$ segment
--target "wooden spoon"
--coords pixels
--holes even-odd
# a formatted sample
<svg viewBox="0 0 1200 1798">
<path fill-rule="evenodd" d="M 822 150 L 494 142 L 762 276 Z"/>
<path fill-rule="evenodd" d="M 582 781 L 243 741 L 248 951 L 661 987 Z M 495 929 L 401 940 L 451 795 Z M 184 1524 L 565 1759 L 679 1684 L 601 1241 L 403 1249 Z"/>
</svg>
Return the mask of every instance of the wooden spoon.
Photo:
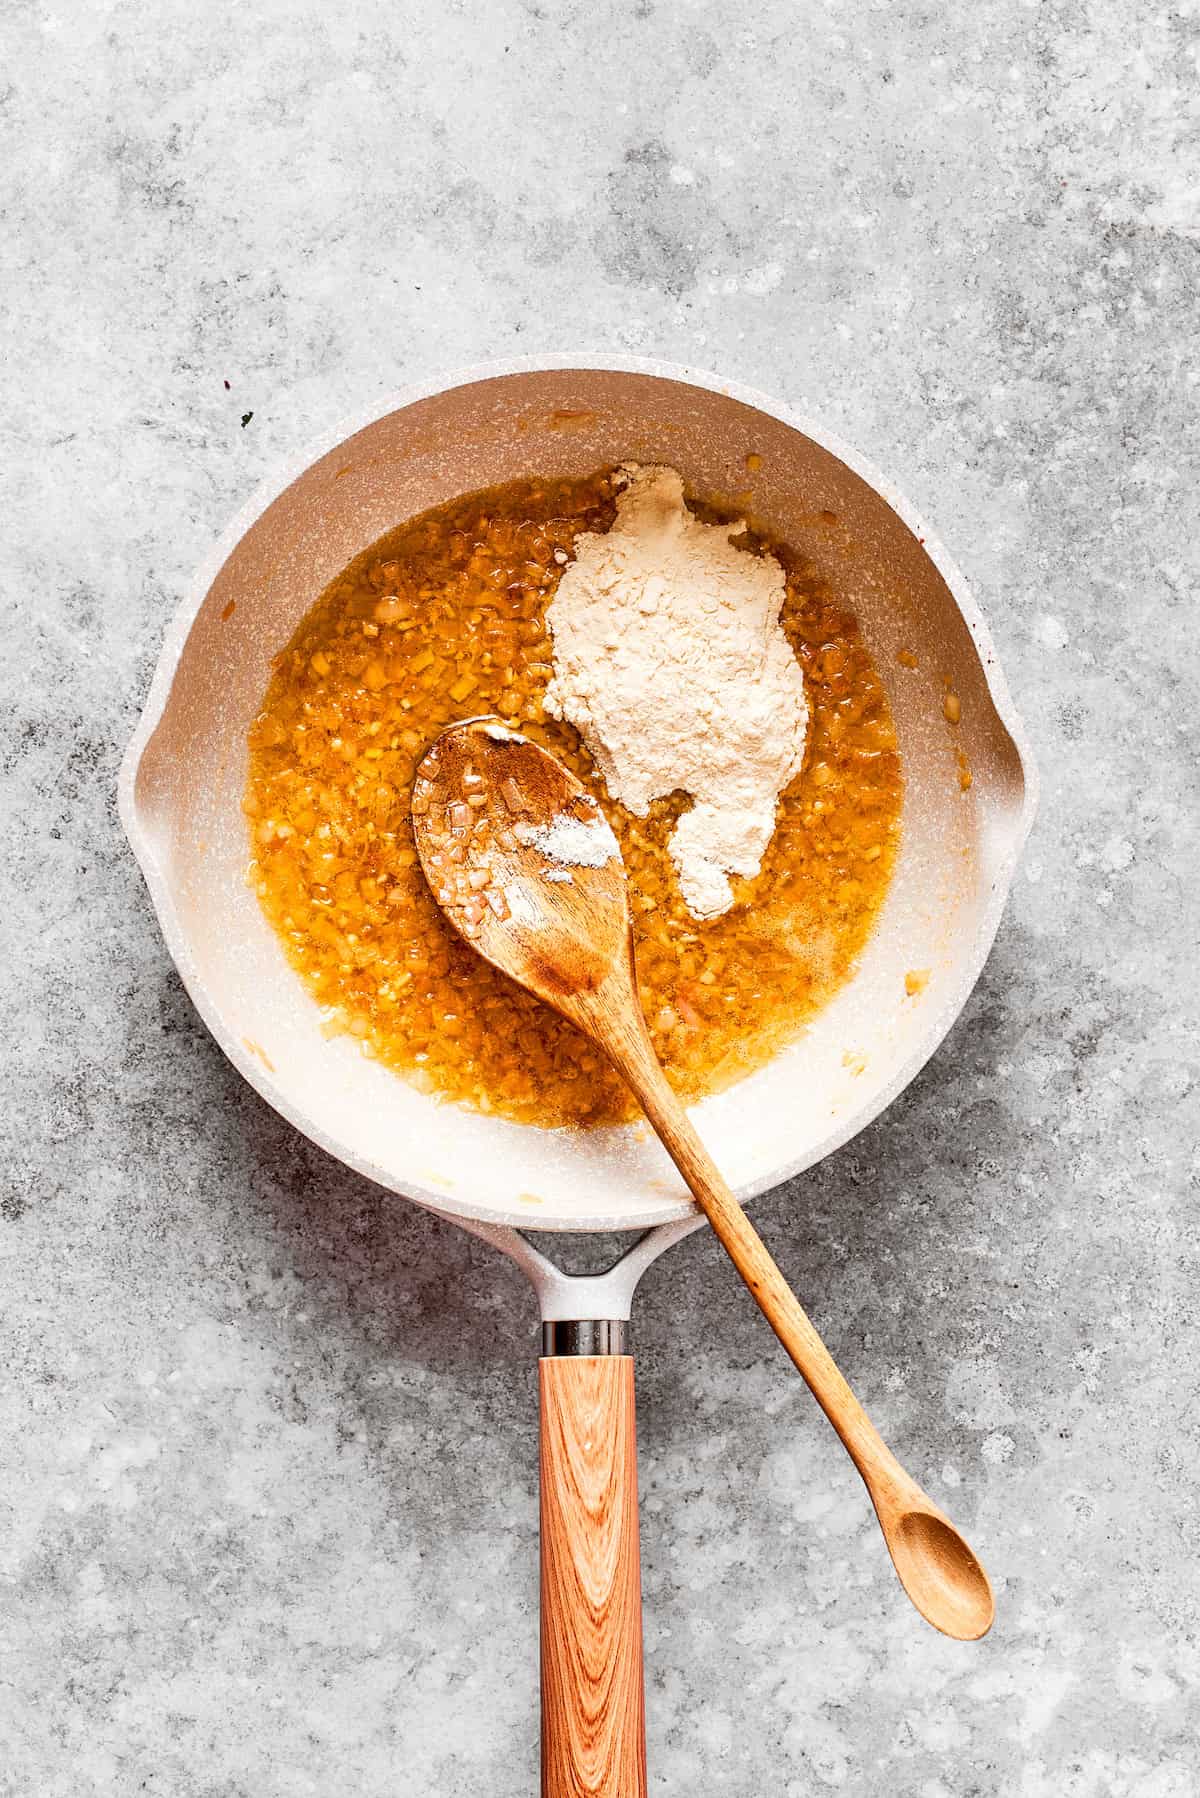
<svg viewBox="0 0 1200 1798">
<path fill-rule="evenodd" d="M 657 1062 L 638 1000 L 626 874 L 619 847 L 594 797 L 551 755 L 497 719 L 477 719 L 453 726 L 440 736 L 418 768 L 411 811 L 418 854 L 431 888 L 453 925 L 492 964 L 571 1020 L 600 1047 L 630 1086 L 734 1264 L 842 1441 L 866 1485 L 899 1579 L 918 1611 L 939 1630 L 962 1641 L 980 1638 L 992 1624 L 995 1603 L 987 1576 L 964 1538 L 899 1463 L 876 1431 L 769 1253 L 706 1151 Z"/>
</svg>

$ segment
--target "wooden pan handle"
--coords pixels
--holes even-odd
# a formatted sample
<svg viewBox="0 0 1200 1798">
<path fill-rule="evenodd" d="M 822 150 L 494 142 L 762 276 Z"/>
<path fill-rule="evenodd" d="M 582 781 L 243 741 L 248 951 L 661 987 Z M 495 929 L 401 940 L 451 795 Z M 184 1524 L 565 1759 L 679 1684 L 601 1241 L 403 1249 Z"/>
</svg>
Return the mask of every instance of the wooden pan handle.
<svg viewBox="0 0 1200 1798">
<path fill-rule="evenodd" d="M 583 1356 L 550 1356 L 540 1360 L 542 1798 L 645 1798 L 646 1782 L 642 1635 L 633 1360 L 627 1355 Z"/>
</svg>

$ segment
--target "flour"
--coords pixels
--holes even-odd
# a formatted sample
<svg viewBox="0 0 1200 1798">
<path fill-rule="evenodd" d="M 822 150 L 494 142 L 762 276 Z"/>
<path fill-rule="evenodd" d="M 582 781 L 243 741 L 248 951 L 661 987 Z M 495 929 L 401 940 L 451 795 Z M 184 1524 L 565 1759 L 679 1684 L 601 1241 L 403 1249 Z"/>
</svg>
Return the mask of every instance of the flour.
<svg viewBox="0 0 1200 1798">
<path fill-rule="evenodd" d="M 778 560 L 733 546 L 740 524 L 716 526 L 699 522 L 684 506 L 681 476 L 670 468 L 626 466 L 615 521 L 608 533 L 580 535 L 575 560 L 564 572 L 546 616 L 554 642 L 554 673 L 545 698 L 546 711 L 577 726 L 615 799 L 644 816 L 653 799 L 680 789 L 694 798 L 668 843 L 685 901 L 695 917 L 716 917 L 734 903 L 728 876 L 757 874 L 774 829 L 778 795 L 802 767 L 808 717 L 801 671 L 778 621 L 786 580 Z"/>
<path fill-rule="evenodd" d="M 546 824 L 537 826 L 520 821 L 513 826 L 513 834 L 523 845 L 535 847 L 550 860 L 566 866 L 601 868 L 620 855 L 619 845 L 603 815 L 598 813 L 590 819 L 580 819 L 564 812 L 557 815 Z M 548 872 L 546 878 L 563 878 Z"/>
</svg>

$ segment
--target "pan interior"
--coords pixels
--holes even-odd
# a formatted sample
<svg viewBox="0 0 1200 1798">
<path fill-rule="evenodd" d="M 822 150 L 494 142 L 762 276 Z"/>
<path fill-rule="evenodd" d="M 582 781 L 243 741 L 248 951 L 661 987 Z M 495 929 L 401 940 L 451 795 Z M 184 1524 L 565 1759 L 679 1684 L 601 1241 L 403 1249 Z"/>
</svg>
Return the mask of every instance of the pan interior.
<svg viewBox="0 0 1200 1798">
<path fill-rule="evenodd" d="M 992 695 L 992 652 L 968 602 L 969 622 L 923 544 L 879 493 L 835 455 L 789 423 L 724 392 L 639 371 L 532 370 L 475 380 L 400 407 L 357 431 L 299 475 L 257 515 L 201 592 L 167 690 L 130 773 L 123 809 L 172 949 L 193 997 L 224 1048 L 268 1098 L 323 1145 L 388 1186 L 450 1211 L 543 1229 L 636 1228 L 678 1215 L 685 1205 L 683 1185 L 660 1147 L 630 1128 L 550 1133 L 438 1104 L 320 1029 L 320 1014 L 291 970 L 244 877 L 250 851 L 240 803 L 246 775 L 246 732 L 267 684 L 270 660 L 324 587 L 351 559 L 403 519 L 464 492 L 535 474 L 577 476 L 625 459 L 672 464 L 698 494 L 727 501 L 747 485 L 746 454 L 763 458 L 753 483 L 755 519 L 808 556 L 855 611 L 890 694 L 906 778 L 903 848 L 881 917 L 855 976 L 794 1044 L 761 1072 L 694 1109 L 699 1128 L 731 1183 L 746 1195 L 818 1159 L 873 1117 L 928 1057 L 961 1006 L 985 956 L 1029 816 L 1022 757 Z M 961 723 L 952 729 L 942 714 L 947 683 L 961 701 Z M 919 994 L 905 993 L 908 971 L 929 972 Z"/>
</svg>

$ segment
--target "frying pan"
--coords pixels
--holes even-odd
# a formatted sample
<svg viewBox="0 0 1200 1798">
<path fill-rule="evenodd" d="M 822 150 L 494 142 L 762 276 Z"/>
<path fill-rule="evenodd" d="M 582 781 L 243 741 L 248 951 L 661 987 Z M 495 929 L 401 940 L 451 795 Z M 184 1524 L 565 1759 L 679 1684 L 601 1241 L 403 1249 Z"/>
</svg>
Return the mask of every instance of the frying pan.
<svg viewBox="0 0 1200 1798">
<path fill-rule="evenodd" d="M 732 499 L 751 484 L 753 518 L 802 553 L 854 610 L 890 694 L 906 781 L 901 855 L 880 918 L 853 978 L 792 1045 L 751 1078 L 693 1108 L 697 1127 L 743 1202 L 808 1168 L 862 1130 L 920 1070 L 959 1013 L 989 951 L 1035 805 L 1035 768 L 984 621 L 960 574 L 906 502 L 860 458 L 763 396 L 711 376 L 646 361 L 573 359 L 488 365 L 399 395 L 259 491 L 202 567 L 166 635 L 147 704 L 120 771 L 120 814 L 184 985 L 222 1049 L 262 1096 L 311 1139 L 369 1178 L 458 1222 L 512 1257 L 531 1278 L 542 1313 L 542 1792 L 630 1797 L 645 1790 L 633 1378 L 625 1331 L 637 1278 L 658 1254 L 702 1222 L 662 1149 L 629 1126 L 553 1133 L 439 1104 L 320 1029 L 320 1013 L 289 966 L 244 877 L 250 849 L 240 803 L 247 771 L 246 733 L 268 683 L 270 660 L 329 581 L 361 551 L 404 519 L 468 491 L 531 475 L 577 477 L 622 460 L 671 464 L 703 497 Z M 523 1237 L 521 1229 L 642 1233 L 616 1267 L 600 1277 L 567 1276 Z M 957 726 L 945 717 L 948 690 L 960 701 Z M 918 969 L 929 978 L 910 994 L 904 976 Z M 762 457 L 751 482 L 746 455 Z"/>
</svg>

